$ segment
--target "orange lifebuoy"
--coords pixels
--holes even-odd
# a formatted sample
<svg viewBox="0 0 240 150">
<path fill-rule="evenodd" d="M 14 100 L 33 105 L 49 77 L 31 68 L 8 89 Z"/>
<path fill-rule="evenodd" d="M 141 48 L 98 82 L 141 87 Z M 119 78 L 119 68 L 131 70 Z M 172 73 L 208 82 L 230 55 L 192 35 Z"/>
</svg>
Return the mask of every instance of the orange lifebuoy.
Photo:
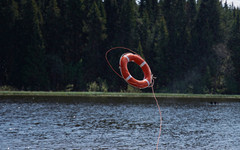
<svg viewBox="0 0 240 150">
<path fill-rule="evenodd" d="M 121 56 L 119 64 L 120 66 L 120 71 L 122 75 L 126 82 L 135 87 L 143 89 L 144 88 L 146 88 L 152 85 L 152 75 L 151 70 L 149 66 L 145 60 L 140 56 L 136 54 L 130 53 L 126 53 Z M 141 68 L 144 74 L 144 76 L 143 80 L 138 80 L 131 76 L 131 75 L 127 67 L 128 62 L 133 62 L 139 65 Z"/>
</svg>

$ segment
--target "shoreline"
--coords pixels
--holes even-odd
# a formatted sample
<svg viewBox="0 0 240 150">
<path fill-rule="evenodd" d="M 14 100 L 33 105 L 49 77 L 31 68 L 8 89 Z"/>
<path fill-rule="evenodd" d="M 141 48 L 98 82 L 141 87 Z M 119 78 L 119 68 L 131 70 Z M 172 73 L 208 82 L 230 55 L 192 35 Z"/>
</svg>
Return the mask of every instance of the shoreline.
<svg viewBox="0 0 240 150">
<path fill-rule="evenodd" d="M 151 93 L 133 93 L 111 92 L 55 92 L 49 91 L 51 92 L 41 91 L 0 91 L 0 100 L 3 99 L 9 99 L 7 98 L 15 99 L 19 99 L 23 98 L 25 99 L 30 98 L 32 99 L 43 98 L 72 99 L 80 99 L 78 100 L 85 99 L 119 99 L 123 100 L 134 99 L 144 99 L 144 100 L 148 99 L 153 98 L 153 94 Z M 208 94 L 187 94 L 165 93 L 155 93 L 158 100 L 168 100 L 180 101 L 178 100 L 187 101 L 189 100 L 194 101 L 205 101 L 209 102 L 213 101 L 220 102 L 240 102 L 240 95 L 230 95 Z"/>
</svg>

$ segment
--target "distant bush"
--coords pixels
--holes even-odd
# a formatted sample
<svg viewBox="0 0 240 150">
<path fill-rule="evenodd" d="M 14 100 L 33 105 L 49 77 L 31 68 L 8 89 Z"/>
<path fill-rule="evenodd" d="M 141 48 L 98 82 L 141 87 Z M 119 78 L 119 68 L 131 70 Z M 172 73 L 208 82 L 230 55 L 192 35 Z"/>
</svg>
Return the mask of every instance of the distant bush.
<svg viewBox="0 0 240 150">
<path fill-rule="evenodd" d="M 89 83 L 88 82 L 87 89 L 89 92 L 107 92 L 108 90 L 108 86 L 106 81 L 104 79 L 103 81 L 99 79 L 98 78 L 98 82 L 96 81 Z"/>
<path fill-rule="evenodd" d="M 17 91 L 17 89 L 11 86 L 5 85 L 4 86 L 0 86 L 0 91 Z"/>
<path fill-rule="evenodd" d="M 134 93 L 139 93 L 143 92 L 139 89 L 132 86 L 128 84 L 127 89 L 125 90 L 121 90 L 121 92 Z"/>
<path fill-rule="evenodd" d="M 72 91 L 73 91 L 74 85 L 72 84 L 68 84 L 66 87 L 65 91 L 69 91 L 67 92 Z"/>
<path fill-rule="evenodd" d="M 108 86 L 106 80 L 105 80 L 101 82 L 101 91 L 104 92 L 108 92 Z"/>
<path fill-rule="evenodd" d="M 99 86 L 96 82 L 96 81 L 89 83 L 88 86 L 88 91 L 91 92 L 95 92 L 100 91 L 100 87 Z"/>
</svg>

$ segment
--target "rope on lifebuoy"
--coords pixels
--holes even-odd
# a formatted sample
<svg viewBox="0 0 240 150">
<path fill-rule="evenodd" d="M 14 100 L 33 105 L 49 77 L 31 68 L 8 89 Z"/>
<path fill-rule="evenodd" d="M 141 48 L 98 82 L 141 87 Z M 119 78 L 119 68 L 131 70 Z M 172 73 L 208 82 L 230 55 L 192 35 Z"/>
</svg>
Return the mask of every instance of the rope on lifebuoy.
<svg viewBox="0 0 240 150">
<path fill-rule="evenodd" d="M 155 94 L 153 86 L 154 86 L 154 81 L 155 77 L 152 76 L 152 82 L 147 80 L 148 79 L 144 79 L 142 80 L 146 80 L 148 84 L 148 87 L 151 87 L 153 96 L 156 102 L 158 109 L 160 117 L 160 121 L 159 132 L 158 138 L 156 146 L 156 149 L 158 150 L 161 133 L 162 121 L 162 116 L 160 107 L 158 103 L 158 101 Z M 137 54 L 136 52 L 128 48 L 122 47 L 114 47 L 110 49 L 105 53 L 105 58 L 107 62 L 110 67 L 119 77 L 125 79 L 123 80 L 128 81 L 133 77 L 130 75 L 126 78 L 125 78 L 118 73 L 112 66 L 108 60 L 107 56 L 110 51 L 118 49 L 122 49 L 127 50 L 135 54 Z M 146 63 L 146 61 L 144 61 L 138 66 L 143 67 Z M 130 59 L 126 56 L 125 57 L 126 57 L 128 61 L 128 63 Z M 134 83 L 131 84 L 134 85 Z M 137 87 L 137 86 L 138 85 L 134 86 Z"/>
</svg>

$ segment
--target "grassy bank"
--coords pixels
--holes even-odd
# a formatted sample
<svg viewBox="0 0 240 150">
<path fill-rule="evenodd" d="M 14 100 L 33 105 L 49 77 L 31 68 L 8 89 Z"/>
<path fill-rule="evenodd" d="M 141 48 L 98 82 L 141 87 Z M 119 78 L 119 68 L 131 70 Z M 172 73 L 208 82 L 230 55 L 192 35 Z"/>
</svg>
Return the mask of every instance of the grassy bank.
<svg viewBox="0 0 240 150">
<path fill-rule="evenodd" d="M 0 91 L 0 97 L 77 97 L 81 98 L 82 97 L 94 97 L 98 98 L 99 97 L 104 98 L 104 97 L 125 98 L 148 98 L 153 97 L 153 93 L 132 93 L 112 92 L 54 92 L 34 91 Z M 156 93 L 156 97 L 160 99 L 164 99 L 162 98 L 169 99 L 223 99 L 240 101 L 240 95 L 225 95 L 205 94 L 181 94 L 163 93 Z"/>
</svg>

